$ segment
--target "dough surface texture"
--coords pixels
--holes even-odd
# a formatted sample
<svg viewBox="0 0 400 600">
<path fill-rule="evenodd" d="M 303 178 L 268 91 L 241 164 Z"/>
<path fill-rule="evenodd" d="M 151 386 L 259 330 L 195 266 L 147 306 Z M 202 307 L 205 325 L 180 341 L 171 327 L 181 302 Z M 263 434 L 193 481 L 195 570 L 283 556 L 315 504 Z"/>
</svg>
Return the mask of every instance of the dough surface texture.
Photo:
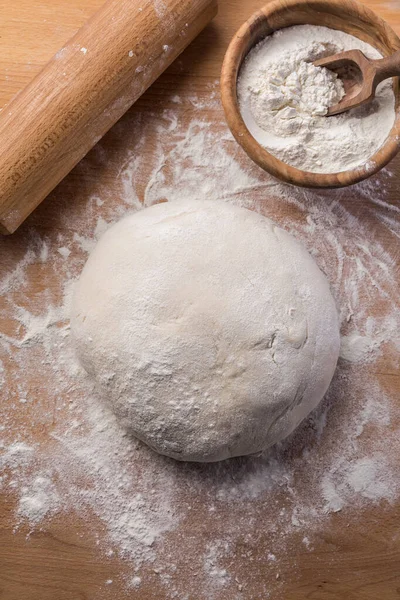
<svg viewBox="0 0 400 600">
<path fill-rule="evenodd" d="M 181 460 L 208 462 L 259 452 L 288 436 L 322 399 L 333 376 L 339 352 L 339 329 L 337 312 L 327 280 L 305 248 L 290 235 L 259 214 L 218 201 L 178 201 L 153 206 L 123 218 L 103 235 L 86 263 L 75 291 L 71 322 L 73 338 L 80 361 L 123 425 L 138 438 L 160 453 Z"/>
</svg>

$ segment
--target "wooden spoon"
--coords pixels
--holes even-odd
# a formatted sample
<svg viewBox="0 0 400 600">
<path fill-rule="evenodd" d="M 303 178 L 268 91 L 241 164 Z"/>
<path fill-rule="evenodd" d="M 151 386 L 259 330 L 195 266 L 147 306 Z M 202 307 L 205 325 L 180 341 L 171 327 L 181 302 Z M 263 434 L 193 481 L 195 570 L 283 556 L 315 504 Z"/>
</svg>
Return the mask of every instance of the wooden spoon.
<svg viewBox="0 0 400 600">
<path fill-rule="evenodd" d="M 337 73 L 342 80 L 345 90 L 345 94 L 339 102 L 328 109 L 327 116 L 337 115 L 351 109 L 367 103 L 374 99 L 376 89 L 379 83 L 388 78 L 400 75 L 400 50 L 388 57 L 375 60 L 369 59 L 359 50 L 351 50 L 323 58 L 314 62 L 314 66 L 327 68 Z"/>
</svg>

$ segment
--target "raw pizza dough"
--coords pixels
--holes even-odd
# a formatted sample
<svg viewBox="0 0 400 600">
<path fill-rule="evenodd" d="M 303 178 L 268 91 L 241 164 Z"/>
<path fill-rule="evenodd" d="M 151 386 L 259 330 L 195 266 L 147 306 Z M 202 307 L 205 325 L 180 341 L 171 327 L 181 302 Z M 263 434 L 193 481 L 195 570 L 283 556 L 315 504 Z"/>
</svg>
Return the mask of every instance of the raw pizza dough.
<svg viewBox="0 0 400 600">
<path fill-rule="evenodd" d="M 160 204 L 128 216 L 113 226 L 104 234 L 87 261 L 76 289 L 73 306 L 72 329 L 78 355 L 84 367 L 107 399 L 122 424 L 157 452 L 182 460 L 209 462 L 259 452 L 289 435 L 321 400 L 332 378 L 339 353 L 339 332 L 337 312 L 326 279 L 304 247 L 290 235 L 259 214 L 218 201 L 191 201 Z"/>
</svg>

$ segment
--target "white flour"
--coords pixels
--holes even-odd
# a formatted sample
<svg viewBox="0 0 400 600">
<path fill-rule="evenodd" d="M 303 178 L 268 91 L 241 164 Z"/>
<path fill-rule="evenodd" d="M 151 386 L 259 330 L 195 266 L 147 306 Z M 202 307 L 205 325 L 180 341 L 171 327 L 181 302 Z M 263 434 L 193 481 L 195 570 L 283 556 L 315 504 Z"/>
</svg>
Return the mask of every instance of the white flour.
<svg viewBox="0 0 400 600">
<path fill-rule="evenodd" d="M 2 394 L 0 428 L 0 490 L 14 508 L 14 523 L 20 536 L 39 529 L 53 531 L 58 519 L 69 524 L 68 542 L 93 547 L 93 561 L 97 551 L 107 589 L 122 582 L 107 573 L 108 564 L 122 557 L 116 572 L 134 590 L 126 592 L 126 597 L 186 598 L 189 588 L 202 600 L 237 600 L 241 598 L 280 598 L 301 565 L 302 555 L 321 550 L 321 538 L 333 539 L 339 529 L 355 535 L 375 510 L 373 524 L 400 499 L 398 455 L 400 451 L 398 400 L 379 374 L 399 371 L 400 317 L 397 274 L 400 209 L 387 200 L 396 183 L 387 170 L 363 184 L 348 189 L 313 192 L 283 185 L 261 171 L 244 155 L 227 130 L 214 85 L 199 96 L 173 98 L 165 110 L 165 96 L 149 117 L 142 105 L 129 113 L 110 133 L 118 142 L 118 151 L 100 143 L 75 171 L 81 193 L 68 200 L 68 180 L 60 187 L 54 199 L 46 204 L 47 222 L 39 213 L 16 235 L 0 239 L 0 306 L 3 318 L 0 327 L 0 380 Z M 340 313 L 345 358 L 340 359 L 334 380 L 324 402 L 287 441 L 266 455 L 199 467 L 162 458 L 126 434 L 99 400 L 71 351 L 68 319 L 71 290 L 96 239 L 107 225 L 126 213 L 161 200 L 215 197 L 260 211 L 306 244 L 330 282 Z M 264 570 L 264 588 L 260 590 L 260 564 Z M 189 111 L 195 120 L 184 122 Z M 120 199 L 114 192 L 120 182 Z M 357 335 L 370 341 L 357 342 Z"/>
<path fill-rule="evenodd" d="M 59 508 L 59 498 L 51 478 L 42 475 L 38 475 L 28 482 L 26 486 L 21 487 L 21 495 L 18 508 L 18 515 L 32 523 L 37 523 L 50 514 L 56 512 Z"/>
<path fill-rule="evenodd" d="M 370 104 L 334 117 L 325 117 L 328 108 L 339 101 L 344 93 L 342 82 L 328 69 L 315 67 L 312 62 L 325 56 L 352 49 L 359 49 L 370 58 L 381 58 L 379 52 L 368 44 L 343 32 L 310 25 L 302 25 L 281 30 L 261 41 L 246 57 L 238 79 L 238 94 L 241 112 L 249 130 L 255 138 L 273 154 L 288 164 L 310 172 L 329 173 L 349 170 L 365 164 L 383 144 L 392 128 L 395 118 L 393 89 L 390 80 L 382 83 L 377 92 L 376 99 Z"/>
</svg>

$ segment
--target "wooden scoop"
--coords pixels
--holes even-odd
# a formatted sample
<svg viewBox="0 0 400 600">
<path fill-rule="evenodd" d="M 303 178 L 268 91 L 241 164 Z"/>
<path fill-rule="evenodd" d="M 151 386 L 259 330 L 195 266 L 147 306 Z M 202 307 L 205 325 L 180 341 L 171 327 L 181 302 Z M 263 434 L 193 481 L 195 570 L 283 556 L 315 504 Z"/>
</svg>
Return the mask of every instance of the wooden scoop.
<svg viewBox="0 0 400 600">
<path fill-rule="evenodd" d="M 379 83 L 388 78 L 400 75 L 400 50 L 388 57 L 376 60 L 368 59 L 360 50 L 352 50 L 323 58 L 313 62 L 316 67 L 324 67 L 336 72 L 343 82 L 345 94 L 339 102 L 328 109 L 327 116 L 337 115 L 351 109 L 367 103 L 374 99 L 376 89 Z"/>
</svg>

